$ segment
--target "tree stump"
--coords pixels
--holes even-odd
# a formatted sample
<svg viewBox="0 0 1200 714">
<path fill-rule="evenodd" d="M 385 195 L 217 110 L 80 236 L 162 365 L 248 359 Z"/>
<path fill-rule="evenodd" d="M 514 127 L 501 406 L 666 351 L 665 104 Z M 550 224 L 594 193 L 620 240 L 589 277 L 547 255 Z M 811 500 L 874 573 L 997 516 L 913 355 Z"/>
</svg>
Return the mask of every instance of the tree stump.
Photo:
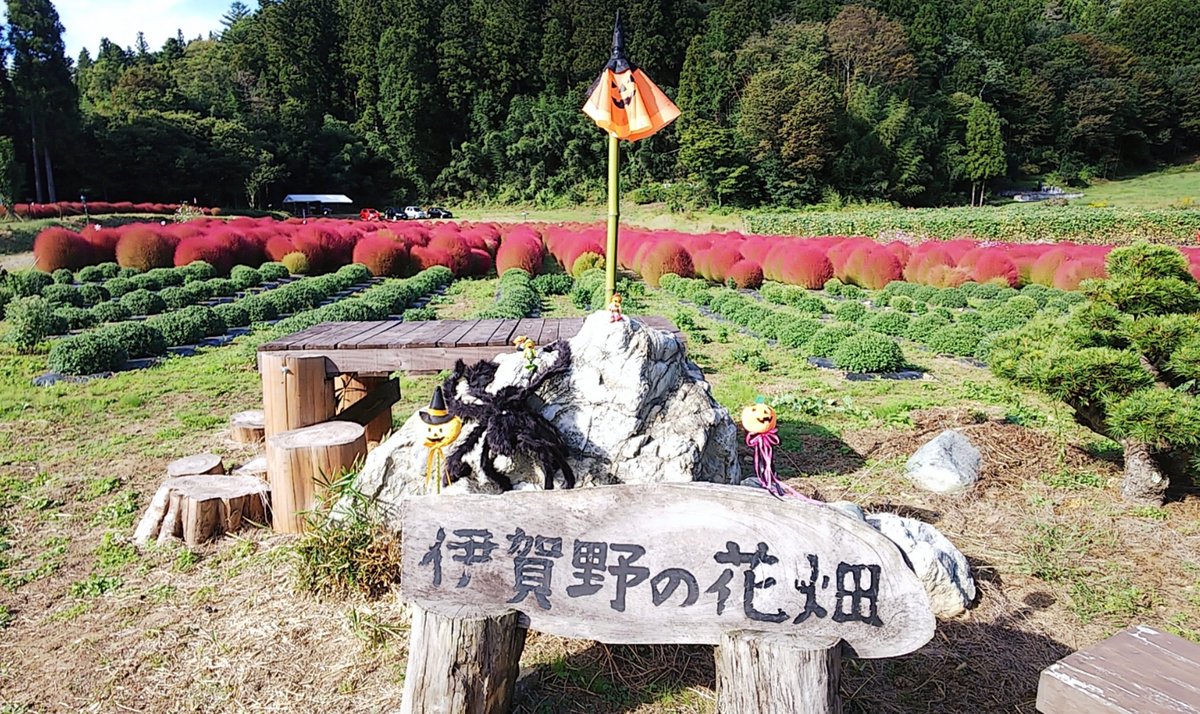
<svg viewBox="0 0 1200 714">
<path fill-rule="evenodd" d="M 430 612 L 414 603 L 409 639 L 408 657 L 401 714 L 507 714 L 510 709 L 526 633 L 525 629 L 518 627 L 518 613 L 512 610 L 499 615 L 471 611 L 466 607 L 459 617 L 450 618 Z"/>
<path fill-rule="evenodd" d="M 343 374 L 337 376 L 334 381 L 334 390 L 337 397 L 337 411 L 340 412 L 363 399 L 376 387 L 388 381 L 386 377 L 369 377 L 352 374 Z M 366 438 L 370 449 L 382 442 L 384 438 L 393 428 L 393 422 L 391 410 L 387 409 L 365 425 Z"/>
<path fill-rule="evenodd" d="M 336 405 L 332 380 L 327 378 L 325 357 L 312 357 L 276 356 L 268 352 L 259 353 L 260 369 L 263 386 L 265 436 L 269 438 L 275 434 L 324 422 L 334 416 Z"/>
<path fill-rule="evenodd" d="M 134 533 L 134 544 L 143 545 L 156 538 L 160 545 L 175 537 L 181 537 L 188 546 L 195 546 L 222 534 L 238 530 L 245 521 L 263 524 L 267 521 L 269 486 L 261 480 L 250 476 L 226 475 L 194 475 L 166 479 L 159 488 Z"/>
<path fill-rule="evenodd" d="M 364 427 L 350 422 L 331 421 L 269 436 L 267 440 L 268 475 L 272 493 L 273 525 L 276 532 L 287 533 L 301 533 L 304 529 L 303 512 L 315 508 L 318 485 L 332 482 L 364 456 L 367 450 Z"/>
<path fill-rule="evenodd" d="M 209 474 L 226 474 L 221 455 L 206 453 L 185 457 L 171 462 L 167 467 L 167 477 L 175 477 Z"/>
<path fill-rule="evenodd" d="M 267 460 L 265 456 L 258 456 L 242 465 L 233 471 L 233 475 L 239 475 L 255 477 L 265 482 L 268 478 Z"/>
<path fill-rule="evenodd" d="M 779 640 L 772 640 L 757 633 L 734 631 L 725 634 L 716 654 L 717 711 L 739 714 L 835 714 L 842 711 L 839 693 L 840 643 L 823 650 L 803 650 Z"/>
<path fill-rule="evenodd" d="M 249 410 L 232 414 L 229 421 L 230 427 L 230 437 L 235 443 L 250 444 L 262 443 L 265 439 L 265 418 L 263 410 Z"/>
</svg>

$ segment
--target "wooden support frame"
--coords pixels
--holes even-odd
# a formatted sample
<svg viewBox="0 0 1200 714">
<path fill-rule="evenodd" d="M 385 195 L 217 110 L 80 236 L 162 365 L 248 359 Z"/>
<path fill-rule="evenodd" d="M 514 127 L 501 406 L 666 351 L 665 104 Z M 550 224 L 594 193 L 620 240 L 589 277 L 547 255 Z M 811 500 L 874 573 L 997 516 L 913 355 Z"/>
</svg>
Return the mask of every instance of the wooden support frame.
<svg viewBox="0 0 1200 714">
<path fill-rule="evenodd" d="M 362 425 L 365 429 L 368 444 L 376 444 L 382 441 L 392 429 L 393 423 L 391 407 L 401 399 L 401 393 L 398 380 L 352 374 L 344 374 L 335 379 L 335 393 L 338 399 L 339 410 L 334 419 L 338 421 L 348 421 Z"/>
</svg>

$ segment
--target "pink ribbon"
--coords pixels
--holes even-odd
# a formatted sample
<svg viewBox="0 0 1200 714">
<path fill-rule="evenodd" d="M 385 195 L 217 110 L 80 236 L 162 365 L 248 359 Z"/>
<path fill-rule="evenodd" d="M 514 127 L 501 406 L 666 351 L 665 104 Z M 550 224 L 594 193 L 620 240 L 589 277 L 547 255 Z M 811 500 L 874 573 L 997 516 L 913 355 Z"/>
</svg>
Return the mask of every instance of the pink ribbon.
<svg viewBox="0 0 1200 714">
<path fill-rule="evenodd" d="M 754 456 L 754 466 L 757 478 L 767 491 L 778 498 L 789 498 L 810 503 L 822 503 L 798 492 L 779 480 L 773 468 L 773 449 L 780 441 L 777 433 L 777 429 L 773 427 L 765 432 L 754 434 L 747 433 L 745 441 L 748 447 L 752 449 Z"/>
</svg>

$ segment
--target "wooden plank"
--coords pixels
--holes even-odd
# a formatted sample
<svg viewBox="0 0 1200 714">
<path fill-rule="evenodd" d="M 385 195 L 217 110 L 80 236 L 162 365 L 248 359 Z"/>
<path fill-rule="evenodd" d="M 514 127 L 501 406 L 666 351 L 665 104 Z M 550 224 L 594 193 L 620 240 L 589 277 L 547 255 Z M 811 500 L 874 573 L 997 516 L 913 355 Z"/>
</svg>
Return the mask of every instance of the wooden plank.
<svg viewBox="0 0 1200 714">
<path fill-rule="evenodd" d="M 374 418 L 388 409 L 400 400 L 401 394 L 398 379 L 389 379 L 371 390 L 367 395 L 334 416 L 332 420 L 341 421 L 347 421 L 359 424 L 365 427 L 369 425 Z"/>
<path fill-rule="evenodd" d="M 475 347 L 488 345 L 491 337 L 503 321 L 498 319 L 478 320 L 474 327 L 464 336 L 458 340 L 457 347 Z"/>
<path fill-rule="evenodd" d="M 520 321 L 518 320 L 502 320 L 488 340 L 487 345 L 492 346 L 497 346 L 512 347 L 511 341 L 516 335 L 516 328 Z"/>
<path fill-rule="evenodd" d="M 384 330 L 367 337 L 354 346 L 358 349 L 373 349 L 402 347 L 407 342 L 407 335 L 419 328 L 421 323 L 401 322 L 393 322 Z"/>
<path fill-rule="evenodd" d="M 442 321 L 426 321 L 419 328 L 408 335 L 407 348 L 433 347 L 437 346 L 438 340 L 444 337 L 451 328 Z"/>
<path fill-rule="evenodd" d="M 558 320 L 559 339 L 569 339 L 575 336 L 582 328 L 585 318 L 562 318 Z"/>
<path fill-rule="evenodd" d="M 713 484 L 652 484 L 549 491 L 416 496 L 405 501 L 403 515 L 402 598 L 450 617 L 465 607 L 498 612 L 515 608 L 529 617 L 530 628 L 552 634 L 616 644 L 719 644 L 724 633 L 741 630 L 803 649 L 827 649 L 843 639 L 860 658 L 892 657 L 910 653 L 930 641 L 936 624 L 924 589 L 893 542 L 866 523 L 826 506 L 778 499 L 761 490 Z"/>
<path fill-rule="evenodd" d="M 526 318 L 519 321 L 515 329 L 511 339 L 515 340 L 517 336 L 524 335 L 533 340 L 536 345 L 541 346 L 543 343 L 541 339 L 541 335 L 544 327 L 545 319 L 539 318 Z"/>
<path fill-rule="evenodd" d="M 332 328 L 333 323 L 322 323 L 303 330 L 283 336 L 276 340 L 263 344 L 259 346 L 259 351 L 277 351 L 293 349 L 298 349 L 309 337 L 327 332 Z"/>
<path fill-rule="evenodd" d="M 1200 714 L 1200 645 L 1144 625 L 1138 625 L 1125 630 L 1102 642 L 1068 656 L 1043 670 L 1040 678 L 1036 703 L 1037 710 L 1048 714 L 1083 712 L 1118 712 Z"/>
<path fill-rule="evenodd" d="M 465 320 L 461 321 L 445 321 L 455 323 L 438 341 L 436 346 L 443 347 L 453 347 L 457 346 L 459 341 L 467 335 L 477 324 L 479 320 Z"/>
<path fill-rule="evenodd" d="M 352 349 L 356 348 L 361 344 L 370 340 L 375 336 L 385 331 L 399 322 L 397 321 L 376 321 L 378 322 L 363 323 L 364 327 L 356 335 L 339 340 L 335 347 L 339 349 Z"/>
<path fill-rule="evenodd" d="M 350 338 L 362 332 L 365 326 L 374 323 L 356 322 L 335 322 L 333 329 L 305 342 L 303 349 L 324 349 L 335 348 L 342 339 Z"/>
<path fill-rule="evenodd" d="M 551 319 L 545 319 L 541 336 L 542 344 L 551 344 L 559 339 L 559 333 L 560 319 L 549 318 Z"/>
</svg>

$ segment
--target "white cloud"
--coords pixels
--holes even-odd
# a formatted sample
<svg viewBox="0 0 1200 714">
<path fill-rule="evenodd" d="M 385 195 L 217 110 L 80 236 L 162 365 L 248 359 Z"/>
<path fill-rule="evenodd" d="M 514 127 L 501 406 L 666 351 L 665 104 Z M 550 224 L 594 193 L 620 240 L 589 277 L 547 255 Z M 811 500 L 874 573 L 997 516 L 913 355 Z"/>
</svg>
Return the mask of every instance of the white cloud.
<svg viewBox="0 0 1200 714">
<path fill-rule="evenodd" d="M 143 32 L 151 50 L 159 50 L 166 41 L 181 29 L 185 38 L 207 37 L 210 31 L 220 32 L 220 18 L 228 9 L 230 0 L 56 0 L 55 5 L 65 30 L 64 35 L 67 56 L 76 60 L 81 49 L 86 46 L 95 57 L 101 38 L 105 37 L 122 48 L 130 48 L 135 45 L 137 32 Z"/>
</svg>

